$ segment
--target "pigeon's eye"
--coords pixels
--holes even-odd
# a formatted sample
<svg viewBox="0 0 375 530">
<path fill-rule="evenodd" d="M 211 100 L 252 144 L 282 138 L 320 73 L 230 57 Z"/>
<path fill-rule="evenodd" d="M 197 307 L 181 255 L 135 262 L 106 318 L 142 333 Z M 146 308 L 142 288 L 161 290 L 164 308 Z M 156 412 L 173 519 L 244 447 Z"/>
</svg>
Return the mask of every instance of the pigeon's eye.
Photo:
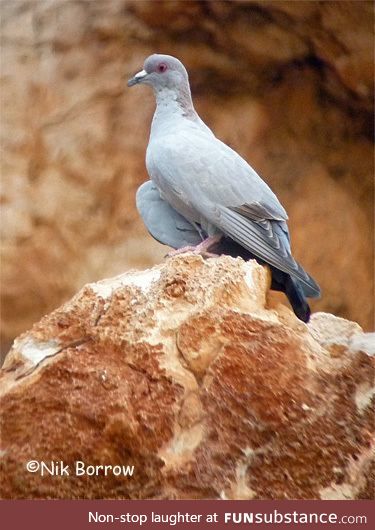
<svg viewBox="0 0 375 530">
<path fill-rule="evenodd" d="M 167 65 L 164 63 L 159 63 L 157 67 L 157 71 L 160 73 L 164 73 L 167 69 Z"/>
</svg>

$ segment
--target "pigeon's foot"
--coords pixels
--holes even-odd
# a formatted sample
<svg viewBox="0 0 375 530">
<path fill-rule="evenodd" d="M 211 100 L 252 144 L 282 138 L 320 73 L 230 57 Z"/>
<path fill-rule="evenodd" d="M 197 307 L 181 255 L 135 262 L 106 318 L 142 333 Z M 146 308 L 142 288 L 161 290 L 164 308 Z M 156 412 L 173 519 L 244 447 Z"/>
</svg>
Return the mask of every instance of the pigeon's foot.
<svg viewBox="0 0 375 530">
<path fill-rule="evenodd" d="M 219 242 L 222 236 L 220 235 L 214 235 L 216 236 L 211 236 L 207 238 L 199 244 L 195 246 L 186 246 L 176 250 L 171 251 L 166 256 L 171 257 L 185 253 L 190 252 L 200 255 L 205 258 L 216 257 L 219 255 L 212 253 L 210 253 L 209 250 L 212 246 Z"/>
</svg>

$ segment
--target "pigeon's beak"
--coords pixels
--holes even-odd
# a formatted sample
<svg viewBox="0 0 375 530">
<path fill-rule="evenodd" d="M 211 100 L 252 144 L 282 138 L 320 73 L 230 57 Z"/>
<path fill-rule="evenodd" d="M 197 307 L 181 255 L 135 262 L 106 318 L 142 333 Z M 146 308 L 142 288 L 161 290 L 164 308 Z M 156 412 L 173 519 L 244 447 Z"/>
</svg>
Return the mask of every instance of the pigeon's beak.
<svg viewBox="0 0 375 530">
<path fill-rule="evenodd" d="M 147 72 L 145 70 L 141 70 L 143 71 L 138 72 L 134 77 L 128 80 L 127 85 L 129 87 L 133 86 L 142 82 L 143 79 L 147 76 Z"/>
</svg>

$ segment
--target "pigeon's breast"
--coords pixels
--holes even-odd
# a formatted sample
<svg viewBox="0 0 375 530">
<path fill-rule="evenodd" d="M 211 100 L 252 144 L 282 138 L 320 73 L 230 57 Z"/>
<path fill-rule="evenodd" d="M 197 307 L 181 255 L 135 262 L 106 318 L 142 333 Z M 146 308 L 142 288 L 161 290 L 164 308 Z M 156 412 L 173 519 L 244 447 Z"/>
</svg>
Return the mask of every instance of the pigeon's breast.
<svg viewBox="0 0 375 530">
<path fill-rule="evenodd" d="M 181 173 L 179 169 L 174 163 L 174 159 L 168 156 L 168 149 L 166 149 L 166 145 L 159 141 L 155 142 L 150 141 L 146 153 L 146 165 L 149 176 L 159 190 L 161 198 L 167 202 L 186 219 L 192 223 L 200 223 L 200 215 L 189 202 L 187 198 L 182 191 L 183 186 L 180 185 Z"/>
</svg>

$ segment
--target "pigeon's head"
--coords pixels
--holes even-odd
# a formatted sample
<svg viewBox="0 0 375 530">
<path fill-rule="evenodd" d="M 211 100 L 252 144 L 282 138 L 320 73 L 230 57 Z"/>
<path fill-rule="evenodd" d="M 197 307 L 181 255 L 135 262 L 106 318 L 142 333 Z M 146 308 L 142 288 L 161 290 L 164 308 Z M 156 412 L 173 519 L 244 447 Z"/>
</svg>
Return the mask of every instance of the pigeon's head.
<svg viewBox="0 0 375 530">
<path fill-rule="evenodd" d="M 153 54 L 145 60 L 143 69 L 128 81 L 127 85 L 130 87 L 137 84 L 145 84 L 150 85 L 157 91 L 167 88 L 172 89 L 177 89 L 182 85 L 186 85 L 188 82 L 188 75 L 184 66 L 179 60 L 174 57 L 169 55 Z"/>
</svg>

